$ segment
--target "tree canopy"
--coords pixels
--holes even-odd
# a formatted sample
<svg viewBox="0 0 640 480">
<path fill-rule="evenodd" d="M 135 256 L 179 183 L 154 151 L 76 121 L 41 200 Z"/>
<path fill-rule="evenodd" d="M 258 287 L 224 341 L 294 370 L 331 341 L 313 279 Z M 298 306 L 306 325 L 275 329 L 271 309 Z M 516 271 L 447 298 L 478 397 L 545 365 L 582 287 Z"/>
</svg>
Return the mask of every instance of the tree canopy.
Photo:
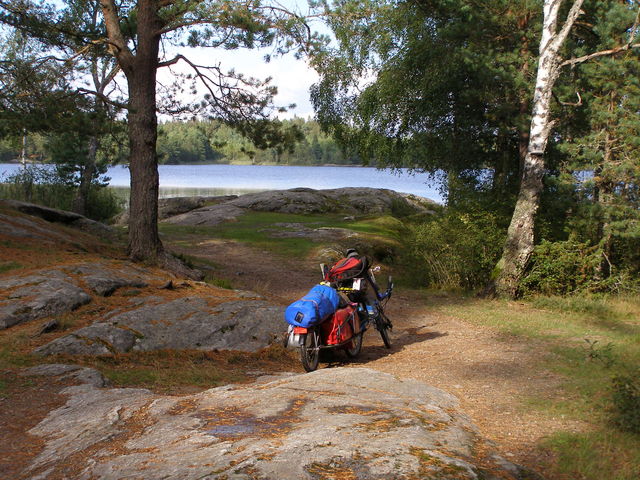
<svg viewBox="0 0 640 480">
<path fill-rule="evenodd" d="M 288 136 L 265 120 L 276 110 L 272 102 L 276 89 L 270 85 L 270 79 L 254 79 L 234 71 L 225 71 L 213 59 L 210 65 L 200 65 L 190 60 L 184 52 L 193 47 L 229 49 L 268 47 L 277 55 L 292 50 L 301 53 L 311 48 L 316 39 L 310 32 L 301 15 L 286 9 L 277 3 L 270 4 L 257 0 L 137 0 L 80 0 L 64 4 L 33 3 L 20 0 L 1 0 L 0 5 L 0 21 L 24 32 L 50 48 L 52 56 L 72 44 L 76 52 L 72 57 L 64 56 L 65 62 L 92 55 L 109 55 L 113 57 L 127 87 L 126 106 L 131 178 L 129 237 L 129 254 L 132 259 L 175 263 L 163 251 L 157 228 L 158 177 L 156 147 L 159 112 L 201 114 L 216 118 L 236 127 L 262 145 L 276 145 Z M 160 68 L 171 68 L 179 64 L 185 64 L 191 69 L 189 74 L 174 74 L 175 81 L 167 86 L 169 95 L 157 97 L 157 73 Z M 186 88 L 192 90 L 197 83 L 205 93 L 198 101 L 186 102 L 177 94 Z M 82 88 L 83 92 L 108 100 L 98 89 Z M 89 13 L 97 21 L 91 24 L 83 21 Z"/>
<path fill-rule="evenodd" d="M 504 212 L 502 224 L 511 216 L 511 225 L 497 273 L 504 280 L 500 290 L 512 296 L 533 251 L 536 216 L 545 182 L 563 173 L 594 169 L 593 188 L 582 195 L 582 204 L 597 193 L 602 199 L 605 183 L 616 198 L 616 221 L 601 220 L 600 232 L 635 218 L 634 203 L 623 209 L 620 199 L 634 199 L 638 179 L 631 176 L 639 160 L 624 137 L 637 139 L 637 125 L 631 119 L 636 99 L 633 84 L 623 86 L 639 62 L 634 39 L 638 28 L 638 2 L 565 0 L 487 2 L 434 0 L 347 0 L 325 3 L 330 24 L 337 40 L 337 46 L 313 57 L 321 78 L 312 93 L 319 121 L 345 145 L 356 150 L 362 159 L 393 167 L 407 164 L 420 171 L 445 170 L 449 207 L 467 208 L 489 194 L 491 210 Z M 626 167 L 617 169 L 611 153 L 628 151 Z M 568 214 L 556 190 L 554 213 Z M 548 190 L 557 188 L 557 181 L 546 182 Z M 575 162 L 587 156 L 600 162 Z M 604 120 L 605 106 L 608 101 L 609 119 Z M 572 189 L 577 193 L 580 188 L 574 178 Z M 604 180 L 603 172 L 609 172 L 609 181 Z M 630 116 L 623 120 L 627 105 Z"/>
</svg>

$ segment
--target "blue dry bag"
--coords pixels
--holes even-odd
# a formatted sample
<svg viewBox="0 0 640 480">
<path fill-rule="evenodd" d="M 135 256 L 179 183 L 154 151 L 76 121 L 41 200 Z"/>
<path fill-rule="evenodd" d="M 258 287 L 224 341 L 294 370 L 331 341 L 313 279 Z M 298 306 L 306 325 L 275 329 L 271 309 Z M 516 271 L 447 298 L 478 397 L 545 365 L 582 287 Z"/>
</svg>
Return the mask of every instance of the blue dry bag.
<svg viewBox="0 0 640 480">
<path fill-rule="evenodd" d="M 336 290 L 328 286 L 322 285 L 316 285 L 303 297 L 289 305 L 285 311 L 285 320 L 288 324 L 305 328 L 319 324 L 335 312 L 338 306 L 340 298 Z"/>
</svg>

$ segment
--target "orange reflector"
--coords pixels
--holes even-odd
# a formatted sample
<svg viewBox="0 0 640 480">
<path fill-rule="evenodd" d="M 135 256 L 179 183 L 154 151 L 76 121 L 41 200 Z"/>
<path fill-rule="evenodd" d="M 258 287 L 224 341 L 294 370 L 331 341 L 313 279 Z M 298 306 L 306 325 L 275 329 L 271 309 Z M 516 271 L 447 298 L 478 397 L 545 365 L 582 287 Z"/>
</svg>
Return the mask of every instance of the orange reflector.
<svg viewBox="0 0 640 480">
<path fill-rule="evenodd" d="M 306 334 L 308 331 L 308 329 L 303 327 L 294 327 L 293 330 L 294 334 Z"/>
</svg>

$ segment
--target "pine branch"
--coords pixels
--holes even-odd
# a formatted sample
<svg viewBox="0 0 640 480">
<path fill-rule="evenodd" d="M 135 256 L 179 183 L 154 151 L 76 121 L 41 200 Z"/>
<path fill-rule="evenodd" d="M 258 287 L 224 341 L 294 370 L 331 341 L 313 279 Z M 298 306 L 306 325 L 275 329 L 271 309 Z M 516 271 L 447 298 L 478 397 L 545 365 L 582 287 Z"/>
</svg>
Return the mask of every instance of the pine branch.
<svg viewBox="0 0 640 480">
<path fill-rule="evenodd" d="M 563 66 L 569 65 L 573 66 L 577 64 L 586 62 L 595 58 L 606 56 L 611 56 L 626 51 L 638 48 L 640 48 L 640 42 L 635 44 L 626 44 L 622 46 L 611 49 L 601 51 L 575 58 L 570 59 L 565 61 L 560 64 L 560 67 L 565 67 Z"/>
<path fill-rule="evenodd" d="M 640 43 L 633 43 L 638 29 L 640 25 L 640 8 L 639 8 L 633 24 L 630 29 L 630 34 L 629 41 L 624 45 L 611 49 L 604 50 L 596 52 L 564 61 L 558 66 L 561 68 L 567 65 L 575 66 L 576 64 L 583 63 L 592 59 L 607 56 L 612 56 L 622 52 L 631 50 L 636 48 L 640 48 Z"/>
<path fill-rule="evenodd" d="M 104 102 L 120 109 L 128 109 L 128 105 L 123 103 L 118 102 L 111 99 L 106 95 L 97 91 L 92 90 L 80 87 L 76 89 L 77 92 L 83 94 L 89 94 L 101 99 Z"/>
</svg>

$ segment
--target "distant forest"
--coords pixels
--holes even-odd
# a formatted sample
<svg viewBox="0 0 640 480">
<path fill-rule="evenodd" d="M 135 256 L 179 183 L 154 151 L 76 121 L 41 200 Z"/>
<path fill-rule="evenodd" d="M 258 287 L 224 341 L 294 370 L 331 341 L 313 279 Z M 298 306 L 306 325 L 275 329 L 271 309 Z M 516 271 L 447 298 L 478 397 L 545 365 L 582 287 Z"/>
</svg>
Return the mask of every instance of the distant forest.
<svg viewBox="0 0 640 480">
<path fill-rule="evenodd" d="M 252 142 L 237 131 L 221 122 L 213 120 L 195 120 L 184 122 L 172 121 L 159 124 L 157 152 L 160 164 L 280 164 L 289 165 L 360 164 L 359 158 L 346 155 L 331 136 L 323 132 L 317 122 L 300 118 L 282 121 L 283 130 L 292 130 L 297 132 L 285 147 L 257 148 Z M 53 137 L 40 134 L 26 134 L 26 154 L 29 161 L 43 163 L 51 161 L 51 145 L 57 143 Z M 116 128 L 110 138 L 103 142 L 102 155 L 105 162 L 114 164 L 125 162 L 127 157 L 127 140 L 122 129 Z M 6 137 L 0 140 L 0 162 L 4 163 L 16 161 L 22 154 L 23 137 Z"/>
</svg>

